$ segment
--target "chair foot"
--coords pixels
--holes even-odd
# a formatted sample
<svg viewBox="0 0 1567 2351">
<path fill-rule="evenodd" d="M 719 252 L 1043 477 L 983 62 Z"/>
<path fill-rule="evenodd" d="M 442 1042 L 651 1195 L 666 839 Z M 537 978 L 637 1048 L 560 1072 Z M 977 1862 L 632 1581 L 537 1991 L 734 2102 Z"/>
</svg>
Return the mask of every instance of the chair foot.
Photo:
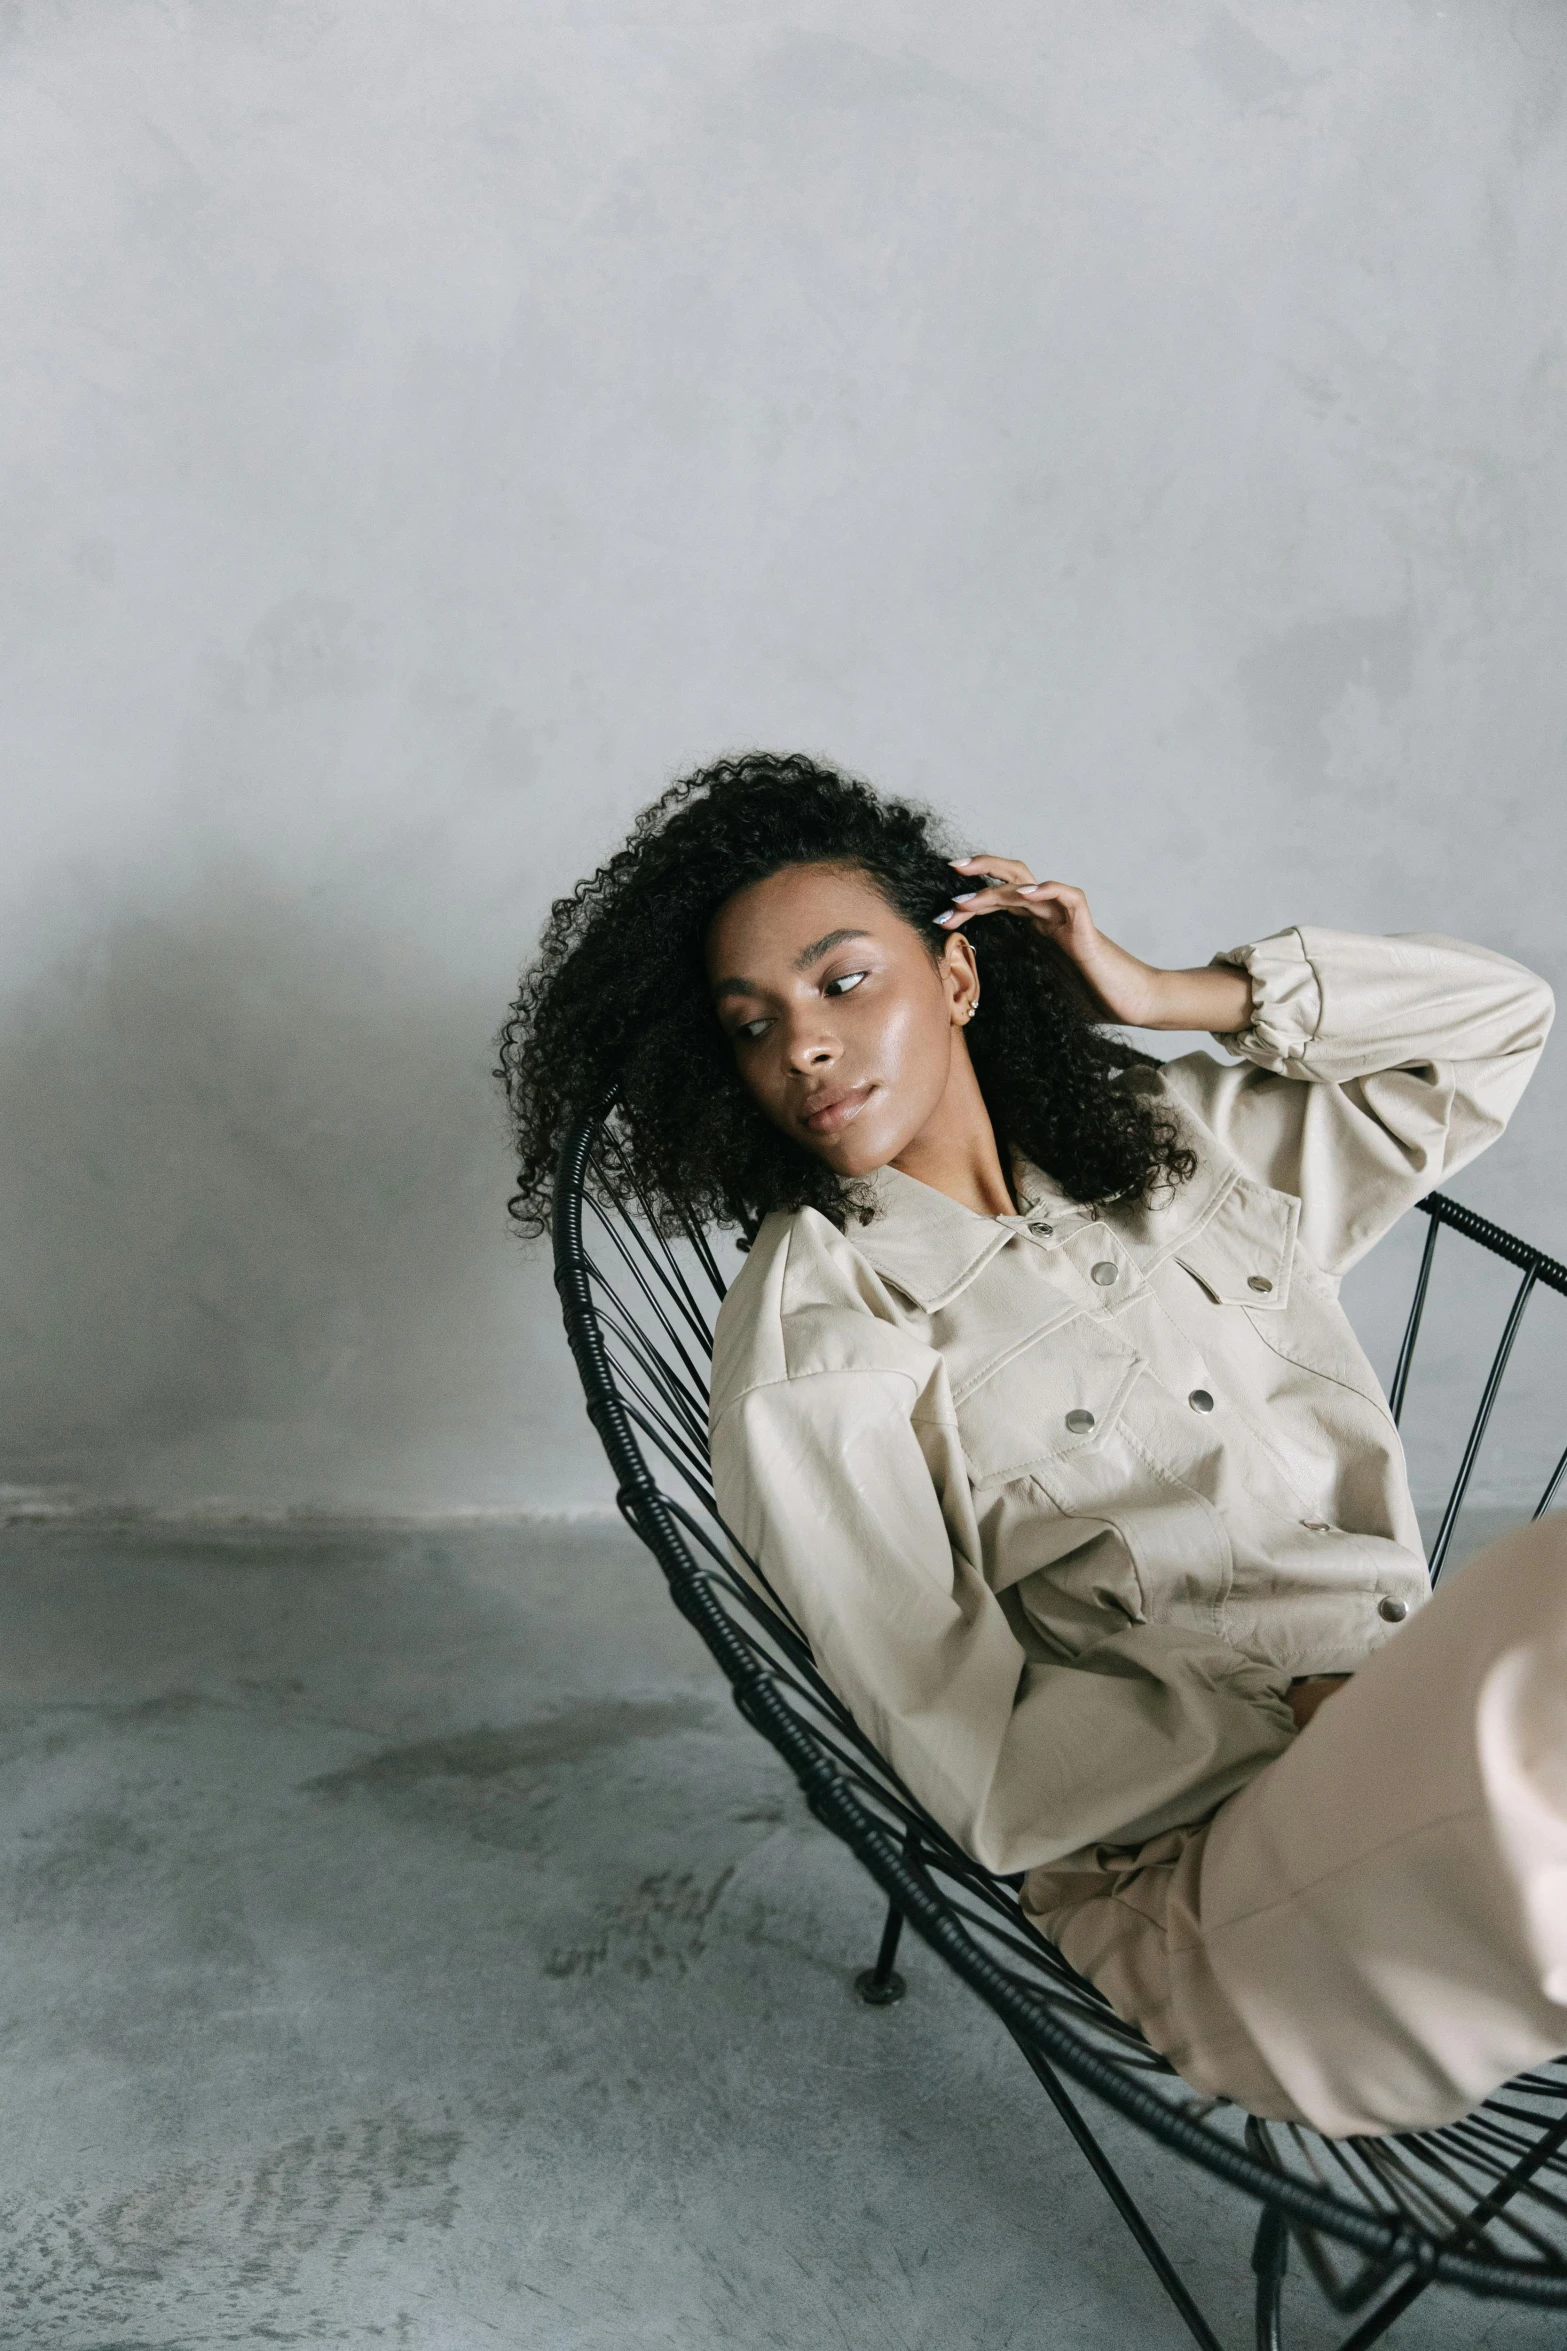
<svg viewBox="0 0 1567 2351">
<path fill-rule="evenodd" d="M 855 1990 L 862 2002 L 875 2007 L 892 2006 L 903 1999 L 906 1989 L 905 1983 L 894 1967 L 904 1919 L 896 1904 L 891 1903 L 888 1910 L 875 1966 L 860 1973 L 855 1980 Z"/>
</svg>

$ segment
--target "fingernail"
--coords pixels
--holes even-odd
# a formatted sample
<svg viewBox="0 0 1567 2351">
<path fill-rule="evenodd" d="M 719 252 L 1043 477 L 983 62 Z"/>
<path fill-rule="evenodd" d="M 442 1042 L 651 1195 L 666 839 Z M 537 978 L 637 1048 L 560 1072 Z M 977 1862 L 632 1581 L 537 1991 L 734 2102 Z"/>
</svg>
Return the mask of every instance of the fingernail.
<svg viewBox="0 0 1567 2351">
<path fill-rule="evenodd" d="M 955 919 L 955 910 L 949 910 L 935 916 L 934 920 L 939 925 L 946 925 Z"/>
<path fill-rule="evenodd" d="M 978 895 L 978 891 L 971 890 L 966 892 L 954 893 L 954 905 L 961 905 Z"/>
</svg>

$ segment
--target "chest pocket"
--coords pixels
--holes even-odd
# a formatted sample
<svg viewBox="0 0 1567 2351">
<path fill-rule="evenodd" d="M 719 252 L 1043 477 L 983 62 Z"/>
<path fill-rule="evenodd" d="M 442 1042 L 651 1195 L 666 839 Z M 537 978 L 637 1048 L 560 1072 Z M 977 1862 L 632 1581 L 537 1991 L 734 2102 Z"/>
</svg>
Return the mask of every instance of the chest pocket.
<svg viewBox="0 0 1567 2351">
<path fill-rule="evenodd" d="M 1233 1184 L 1205 1226 L 1175 1249 L 1175 1258 L 1216 1304 L 1242 1306 L 1254 1313 L 1278 1314 L 1290 1304 L 1300 1206 L 1298 1199 L 1242 1177 Z"/>
<path fill-rule="evenodd" d="M 953 1393 L 961 1437 L 972 1477 L 978 1482 L 1080 1461 L 1086 1481 L 1092 1484 L 1095 1458 L 1111 1447 L 1133 1388 L 1144 1367 L 1142 1356 L 1104 1319 L 1085 1312 L 1045 1333 L 993 1371 Z"/>
<path fill-rule="evenodd" d="M 1243 1179 L 1234 1185 L 1206 1226 L 1174 1251 L 1175 1259 L 1214 1304 L 1246 1307 L 1252 1330 L 1273 1355 L 1362 1398 L 1384 1423 L 1390 1416 L 1375 1375 L 1330 1287 L 1297 1257 L 1296 1238 L 1300 1203 L 1290 1196 Z"/>
</svg>

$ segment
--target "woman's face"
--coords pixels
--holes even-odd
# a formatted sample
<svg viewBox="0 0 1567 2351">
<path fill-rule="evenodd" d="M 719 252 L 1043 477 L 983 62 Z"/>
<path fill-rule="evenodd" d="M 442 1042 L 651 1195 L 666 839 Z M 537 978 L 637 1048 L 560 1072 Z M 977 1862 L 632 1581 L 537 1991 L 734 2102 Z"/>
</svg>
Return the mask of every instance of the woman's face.
<svg viewBox="0 0 1567 2351">
<path fill-rule="evenodd" d="M 978 986 L 972 950 L 961 933 L 944 939 L 939 960 L 862 873 L 830 864 L 788 867 L 726 900 L 710 926 L 706 960 L 718 1018 L 732 1044 L 742 1081 L 771 1121 L 842 1176 L 863 1176 L 898 1159 L 936 1119 L 947 1099 L 957 1062 L 973 1087 L 962 1027 Z"/>
</svg>

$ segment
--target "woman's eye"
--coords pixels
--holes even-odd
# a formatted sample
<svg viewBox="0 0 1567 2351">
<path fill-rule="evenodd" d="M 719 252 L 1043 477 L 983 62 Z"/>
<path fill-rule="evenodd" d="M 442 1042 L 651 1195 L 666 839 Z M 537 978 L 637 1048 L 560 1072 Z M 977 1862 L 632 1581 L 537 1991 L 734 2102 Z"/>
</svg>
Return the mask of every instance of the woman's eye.
<svg viewBox="0 0 1567 2351">
<path fill-rule="evenodd" d="M 755 1041 L 765 1030 L 768 1024 L 766 1020 L 760 1018 L 739 1026 L 733 1033 L 739 1039 L 746 1041 Z"/>
<path fill-rule="evenodd" d="M 824 992 L 828 995 L 846 993 L 858 985 L 868 976 L 866 972 L 862 971 L 842 975 L 828 982 Z"/>
</svg>

